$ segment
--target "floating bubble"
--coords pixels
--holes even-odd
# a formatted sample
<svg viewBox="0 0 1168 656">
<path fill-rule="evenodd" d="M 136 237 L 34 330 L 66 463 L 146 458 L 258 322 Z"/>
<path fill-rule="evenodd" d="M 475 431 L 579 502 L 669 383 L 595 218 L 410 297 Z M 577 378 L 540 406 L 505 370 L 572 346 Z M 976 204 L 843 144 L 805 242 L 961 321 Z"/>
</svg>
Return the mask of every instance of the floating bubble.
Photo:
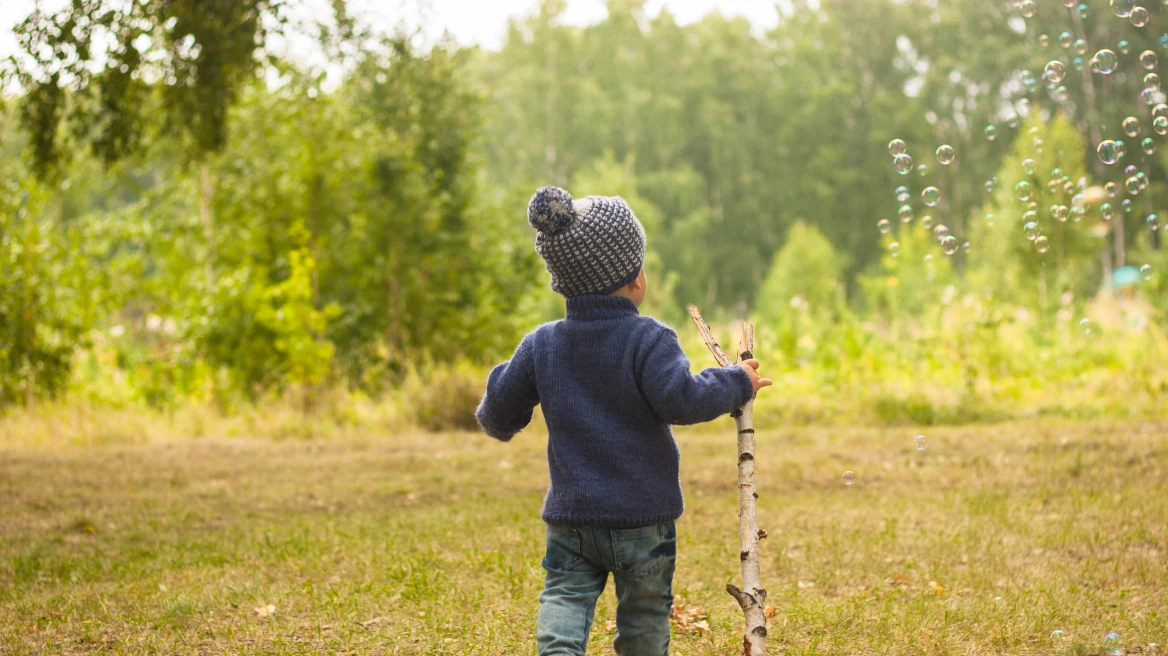
<svg viewBox="0 0 1168 656">
<path fill-rule="evenodd" d="M 995 141 L 997 131 L 995 126 L 992 124 L 988 124 L 984 129 L 984 133 L 986 140 L 991 141 Z"/>
<path fill-rule="evenodd" d="M 940 240 L 940 244 L 944 253 L 948 255 L 954 255 L 959 249 L 959 242 L 953 235 L 948 235 Z"/>
<path fill-rule="evenodd" d="M 1153 88 L 1145 88 L 1140 91 L 1139 96 L 1146 106 L 1152 107 L 1162 99 L 1159 89 Z"/>
<path fill-rule="evenodd" d="M 923 189 L 921 196 L 925 205 L 931 207 L 936 206 L 940 198 L 939 190 L 933 186 Z"/>
<path fill-rule="evenodd" d="M 950 234 L 950 232 L 946 225 L 940 224 L 933 229 L 934 237 L 936 239 L 939 241 Z"/>
<path fill-rule="evenodd" d="M 910 155 L 903 153 L 894 157 L 893 162 L 894 167 L 897 172 L 902 175 L 908 174 L 913 169 L 913 163 Z"/>
<path fill-rule="evenodd" d="M 1138 168 L 1133 164 L 1125 167 L 1124 172 L 1125 177 L 1134 176 L 1138 172 Z"/>
<path fill-rule="evenodd" d="M 1130 16 L 1135 6 L 1135 0 L 1111 0 L 1110 5 L 1114 14 L 1119 17 L 1126 18 Z"/>
<path fill-rule="evenodd" d="M 1141 188 L 1141 190 L 1146 189 L 1149 185 L 1149 180 L 1147 175 L 1142 171 L 1138 171 L 1135 175 L 1139 181 Z"/>
<path fill-rule="evenodd" d="M 1168 117 L 1168 104 L 1163 103 L 1159 103 L 1152 107 L 1151 111 L 1153 118 L 1155 118 L 1163 116 Z"/>
<path fill-rule="evenodd" d="M 1034 241 L 1035 248 L 1038 253 L 1042 254 L 1046 253 L 1049 249 L 1049 240 L 1044 236 L 1038 236 Z"/>
<path fill-rule="evenodd" d="M 1145 281 L 1151 280 L 1152 276 L 1152 268 L 1149 264 L 1145 264 L 1140 267 L 1140 272 L 1142 276 Z"/>
<path fill-rule="evenodd" d="M 1051 206 L 1051 211 L 1052 217 L 1061 222 L 1066 222 L 1069 217 L 1069 210 L 1065 205 L 1055 205 Z"/>
<path fill-rule="evenodd" d="M 1082 72 L 1084 68 L 1083 58 L 1078 56 L 1072 59 L 1072 67 L 1078 72 Z"/>
<path fill-rule="evenodd" d="M 1138 117 L 1130 116 L 1123 120 L 1122 125 L 1123 131 L 1130 137 L 1137 137 L 1141 131 L 1141 127 Z"/>
<path fill-rule="evenodd" d="M 1130 198 L 1126 198 L 1121 201 L 1121 207 L 1125 213 L 1130 214 L 1133 209 L 1133 203 Z"/>
<path fill-rule="evenodd" d="M 1168 134 L 1168 116 L 1164 115 L 1156 116 L 1153 120 L 1153 129 L 1157 134 L 1162 135 Z"/>
<path fill-rule="evenodd" d="M 1149 72 L 1143 77 L 1144 89 L 1152 89 L 1156 90 L 1160 88 L 1161 84 L 1160 76 L 1154 72 Z"/>
<path fill-rule="evenodd" d="M 936 156 L 939 163 L 946 166 L 952 163 L 955 158 L 955 152 L 952 146 L 948 145 L 941 145 L 936 151 Z"/>
<path fill-rule="evenodd" d="M 984 184 L 985 188 L 988 193 L 992 193 L 996 186 L 996 179 L 989 179 Z"/>
<path fill-rule="evenodd" d="M 1082 318 L 1079 323 L 1080 329 L 1086 334 L 1090 334 L 1092 331 L 1092 323 L 1089 318 Z"/>
<path fill-rule="evenodd" d="M 1064 31 L 1058 35 L 1058 42 L 1061 47 L 1069 49 L 1071 46 L 1074 39 L 1073 35 L 1069 31 Z"/>
<path fill-rule="evenodd" d="M 1088 50 L 1087 42 L 1083 39 L 1077 39 L 1073 45 L 1073 51 L 1080 55 L 1086 54 Z"/>
<path fill-rule="evenodd" d="M 1051 170 L 1050 175 L 1051 179 L 1060 179 L 1064 177 L 1064 173 L 1060 167 L 1056 167 Z"/>
<path fill-rule="evenodd" d="M 1047 181 L 1047 186 L 1051 194 L 1056 194 L 1062 184 L 1060 180 L 1053 178 Z"/>
<path fill-rule="evenodd" d="M 898 217 L 902 223 L 908 223 L 912 221 L 913 217 L 913 211 L 911 205 L 905 204 L 898 208 Z"/>
<path fill-rule="evenodd" d="M 1110 221 L 1114 216 L 1114 208 L 1109 202 L 1105 202 L 1101 204 L 1099 209 L 1101 217 L 1106 221 Z"/>
<path fill-rule="evenodd" d="M 1040 46 L 1045 47 L 1043 48 L 1050 46 L 1050 39 L 1047 34 L 1043 34 L 1039 36 L 1039 42 Z"/>
<path fill-rule="evenodd" d="M 1028 181 L 1024 180 L 1017 183 L 1014 188 L 1015 195 L 1019 200 L 1024 201 L 1030 200 L 1032 193 L 1032 184 Z"/>
<path fill-rule="evenodd" d="M 1140 181 L 1137 177 L 1133 176 L 1125 179 L 1125 190 L 1132 196 L 1138 195 L 1142 188 Z"/>
<path fill-rule="evenodd" d="M 933 225 L 933 219 L 931 215 L 924 215 L 921 220 L 921 227 L 927 230 L 932 229 Z"/>
<path fill-rule="evenodd" d="M 928 168 L 926 164 L 922 163 L 917 166 L 918 174 L 922 177 L 926 176 L 928 172 Z"/>
<path fill-rule="evenodd" d="M 891 242 L 888 247 L 891 257 L 895 258 L 899 256 L 900 252 L 900 244 L 897 242 Z"/>
<path fill-rule="evenodd" d="M 1054 639 L 1063 637 L 1064 633 L 1063 631 L 1059 630 L 1055 630 L 1050 634 L 1050 638 L 1053 640 Z M 1113 0 L 1113 5 L 1114 3 L 1115 0 Z"/>
<path fill-rule="evenodd" d="M 1036 164 L 1033 159 L 1027 158 L 1022 161 L 1021 165 L 1024 171 L 1028 175 L 1034 175 L 1036 168 Z"/>
<path fill-rule="evenodd" d="M 1147 9 L 1141 6 L 1137 6 L 1132 11 L 1129 19 L 1132 24 L 1137 27 L 1143 27 L 1149 22 L 1149 13 Z"/>
<path fill-rule="evenodd" d="M 915 441 L 916 447 L 918 451 L 922 451 L 926 449 L 926 439 L 924 435 L 919 435 L 915 437 Z"/>
<path fill-rule="evenodd" d="M 1108 196 L 1112 198 L 1116 197 L 1118 193 L 1118 185 L 1114 182 L 1109 181 L 1104 185 L 1104 189 Z"/>
<path fill-rule="evenodd" d="M 1037 137 L 1034 137 L 1034 141 L 1032 142 L 1034 145 L 1034 152 L 1039 153 L 1043 151 L 1045 144 L 1042 140 Z"/>
<path fill-rule="evenodd" d="M 1118 42 L 1117 47 L 1121 54 L 1127 55 L 1130 51 L 1130 45 L 1128 41 L 1122 39 Z"/>
<path fill-rule="evenodd" d="M 1078 14 L 1081 19 L 1087 19 L 1089 15 L 1089 7 L 1084 3 L 1080 3 L 1077 9 Z"/>
<path fill-rule="evenodd" d="M 1091 67 L 1093 72 L 1101 74 L 1110 74 L 1116 70 L 1118 63 L 1118 58 L 1112 50 L 1108 49 L 1100 49 L 1091 60 Z"/>
<path fill-rule="evenodd" d="M 933 254 L 926 254 L 923 258 L 924 263 L 931 268 L 933 260 Z"/>
<path fill-rule="evenodd" d="M 1033 220 L 1024 224 L 1023 228 L 1025 237 L 1031 241 L 1035 241 L 1039 235 L 1039 227 Z"/>
<path fill-rule="evenodd" d="M 994 222 L 995 216 L 993 212 L 987 212 L 985 216 L 985 221 L 988 226 L 993 226 Z"/>
<path fill-rule="evenodd" d="M 1115 164 L 1120 159 L 1120 152 L 1118 144 L 1112 140 L 1104 140 L 1097 145 L 1097 154 L 1101 162 L 1107 165 Z"/>
<path fill-rule="evenodd" d="M 888 234 L 891 230 L 891 222 L 887 219 L 882 219 L 877 222 L 877 227 L 880 234 Z"/>
<path fill-rule="evenodd" d="M 1158 230 L 1159 226 L 1159 222 L 1157 214 L 1151 213 L 1146 218 L 1146 223 L 1150 230 L 1154 231 Z"/>
<path fill-rule="evenodd" d="M 1057 84 L 1062 81 L 1065 76 L 1066 71 L 1065 64 L 1059 60 L 1052 60 L 1046 64 L 1043 75 L 1043 79 L 1050 83 Z"/>
<path fill-rule="evenodd" d="M 1141 143 L 1142 150 L 1145 154 L 1150 155 L 1154 154 L 1156 150 L 1156 145 L 1154 141 L 1151 137 L 1145 137 Z"/>
<path fill-rule="evenodd" d="M 849 471 L 845 471 L 843 475 L 843 480 L 846 485 L 852 485 L 855 481 L 855 476 L 853 472 Z"/>
<path fill-rule="evenodd" d="M 906 150 L 906 145 L 904 141 L 898 138 L 890 141 L 888 147 L 890 155 L 894 157 L 905 154 Z"/>
<path fill-rule="evenodd" d="M 1139 57 L 1139 61 L 1144 68 L 1149 70 L 1153 69 L 1157 66 L 1158 60 L 1157 56 L 1153 50 L 1144 50 Z"/>
<path fill-rule="evenodd" d="M 1119 634 L 1115 632 L 1111 632 L 1105 636 L 1104 641 L 1110 643 L 1119 641 Z"/>
<path fill-rule="evenodd" d="M 1055 99 L 1060 102 L 1066 102 L 1069 98 L 1069 92 L 1068 88 L 1064 85 L 1060 85 L 1055 89 L 1053 90 L 1052 94 Z"/>
</svg>

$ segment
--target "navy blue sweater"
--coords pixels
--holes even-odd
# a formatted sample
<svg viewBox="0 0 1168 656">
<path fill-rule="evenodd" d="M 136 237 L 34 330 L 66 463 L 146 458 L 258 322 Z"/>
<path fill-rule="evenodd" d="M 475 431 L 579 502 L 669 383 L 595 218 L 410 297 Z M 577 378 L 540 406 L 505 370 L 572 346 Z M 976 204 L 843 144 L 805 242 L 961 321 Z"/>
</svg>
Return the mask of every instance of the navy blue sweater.
<svg viewBox="0 0 1168 656">
<path fill-rule="evenodd" d="M 505 442 L 529 424 L 535 406 L 541 403 L 549 434 L 548 455 L 551 478 L 541 517 L 548 523 L 626 528 L 644 526 L 676 519 L 683 513 L 683 500 L 679 478 L 680 455 L 669 425 L 707 422 L 743 406 L 753 394 L 749 375 L 740 367 L 710 368 L 694 376 L 673 330 L 655 319 L 641 316 L 631 300 L 614 296 L 585 295 L 568 298 L 566 319 L 539 326 L 522 340 L 511 360 L 493 368 L 476 416 L 485 433 Z"/>
</svg>

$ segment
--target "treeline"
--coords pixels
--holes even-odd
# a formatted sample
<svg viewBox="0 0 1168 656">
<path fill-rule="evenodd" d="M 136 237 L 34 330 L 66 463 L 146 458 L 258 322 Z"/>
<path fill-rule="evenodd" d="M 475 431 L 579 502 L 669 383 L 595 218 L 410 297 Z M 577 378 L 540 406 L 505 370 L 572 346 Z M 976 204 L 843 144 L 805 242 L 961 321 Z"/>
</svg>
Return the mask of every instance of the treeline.
<svg viewBox="0 0 1168 656">
<path fill-rule="evenodd" d="M 1085 15 L 1052 2 L 1030 11 L 1012 2 L 795 1 L 782 6 L 779 26 L 763 35 L 748 23 L 715 15 L 682 27 L 666 11 L 650 20 L 638 0 L 610 0 L 608 19 L 585 28 L 560 25 L 563 1 L 545 0 L 537 15 L 513 22 L 501 52 L 421 46 L 409 38 L 370 35 L 339 4 L 320 43 L 347 72 L 339 82 L 269 55 L 264 40 L 287 27 L 282 5 L 250 0 L 203 13 L 195 2 L 153 0 L 123 8 L 88 0 L 54 14 L 35 14 L 17 30 L 25 56 L 6 65 L 24 92 L 4 98 L 0 147 L 0 407 L 63 394 L 74 384 L 98 399 L 172 405 L 191 398 L 235 402 L 338 385 L 373 393 L 438 364 L 502 358 L 524 330 L 559 313 L 523 217 L 527 200 L 538 185 L 560 184 L 576 195 L 623 195 L 647 226 L 653 284 L 649 311 L 678 323 L 690 301 L 715 317 L 755 315 L 771 326 L 789 369 L 809 364 L 839 373 L 876 338 L 912 362 L 925 324 L 961 295 L 976 294 L 989 331 L 1018 307 L 1049 317 L 1073 315 L 1127 263 L 1161 268 L 1157 237 L 1144 220 L 1165 197 L 1159 183 L 1127 194 L 1122 168 L 1133 163 L 1152 181 L 1165 177 L 1151 110 L 1163 94 L 1147 91 L 1142 51 L 1168 56 L 1154 27 L 1166 17 L 1157 5 L 1144 29 L 1099 8 Z M 1109 217 L 1073 197 L 1110 180 L 1121 187 Z M 1094 149 L 1104 137 L 1128 139 L 1126 159 L 1114 167 L 1100 164 Z M 903 138 L 918 168 L 900 176 L 887 149 L 890 139 Z M 1116 50 L 1120 68 L 1110 76 L 1091 73 L 1090 57 L 1102 47 Z M 1045 248 L 1041 253 L 1021 229 L 1031 201 Z M 81 37 L 77 26 L 112 35 L 108 53 Z M 1066 78 L 1049 85 L 1042 72 L 1052 58 L 1066 62 Z M 949 254 L 937 244 L 938 225 L 968 246 Z M 933 153 L 942 143 L 953 146 L 957 160 L 942 167 Z M 1143 122 L 1138 140 L 1121 132 L 1129 114 Z M 1035 186 L 1030 199 L 1019 202 L 1013 187 L 1025 178 Z M 1158 278 L 1150 275 L 1139 293 L 1159 295 Z M 922 205 L 921 191 L 934 185 L 940 202 Z M 984 346 L 995 367 L 1006 356 Z M 986 359 L 966 369 L 989 372 Z"/>
</svg>

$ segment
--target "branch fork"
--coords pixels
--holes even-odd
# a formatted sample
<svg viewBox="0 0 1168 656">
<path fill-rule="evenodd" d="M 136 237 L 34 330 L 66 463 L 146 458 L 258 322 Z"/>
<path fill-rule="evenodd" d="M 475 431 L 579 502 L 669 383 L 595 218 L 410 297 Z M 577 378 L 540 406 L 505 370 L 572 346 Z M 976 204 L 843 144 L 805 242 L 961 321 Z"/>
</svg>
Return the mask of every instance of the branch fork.
<svg viewBox="0 0 1168 656">
<path fill-rule="evenodd" d="M 758 528 L 756 512 L 757 492 L 755 486 L 755 434 L 753 422 L 753 397 L 741 408 L 732 413 L 736 423 L 738 447 L 738 473 L 740 540 L 740 557 L 743 579 L 743 589 L 728 583 L 726 590 L 739 604 L 744 614 L 745 628 L 743 639 L 743 656 L 762 656 L 765 651 L 767 633 L 765 611 L 766 590 L 762 587 L 759 560 L 759 541 L 768 535 Z M 695 305 L 689 305 L 688 310 L 704 342 L 720 367 L 736 366 L 737 361 L 751 359 L 754 346 L 753 325 L 743 323 L 737 360 L 731 362 L 713 337 L 711 330 Z"/>
</svg>

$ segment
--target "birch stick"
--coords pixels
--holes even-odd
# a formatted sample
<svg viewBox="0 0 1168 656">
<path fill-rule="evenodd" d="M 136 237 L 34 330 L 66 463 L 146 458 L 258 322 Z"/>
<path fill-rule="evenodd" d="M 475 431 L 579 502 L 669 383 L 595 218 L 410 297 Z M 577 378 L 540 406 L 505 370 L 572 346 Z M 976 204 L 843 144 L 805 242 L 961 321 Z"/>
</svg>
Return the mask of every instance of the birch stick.
<svg viewBox="0 0 1168 656">
<path fill-rule="evenodd" d="M 728 583 L 726 590 L 739 604 L 744 614 L 745 624 L 742 652 L 744 656 L 762 656 L 765 652 L 767 633 L 765 611 L 766 590 L 762 587 L 758 546 L 759 540 L 766 537 L 766 533 L 758 528 L 756 511 L 755 464 L 755 433 L 753 423 L 753 398 L 733 414 L 736 422 L 738 449 L 738 479 L 740 534 L 740 557 L 743 579 L 743 589 Z M 705 343 L 720 366 L 737 366 L 729 361 L 713 337 L 709 327 L 695 306 L 687 307 Z M 743 324 L 737 360 L 751 360 L 753 347 L 753 325 Z"/>
</svg>

